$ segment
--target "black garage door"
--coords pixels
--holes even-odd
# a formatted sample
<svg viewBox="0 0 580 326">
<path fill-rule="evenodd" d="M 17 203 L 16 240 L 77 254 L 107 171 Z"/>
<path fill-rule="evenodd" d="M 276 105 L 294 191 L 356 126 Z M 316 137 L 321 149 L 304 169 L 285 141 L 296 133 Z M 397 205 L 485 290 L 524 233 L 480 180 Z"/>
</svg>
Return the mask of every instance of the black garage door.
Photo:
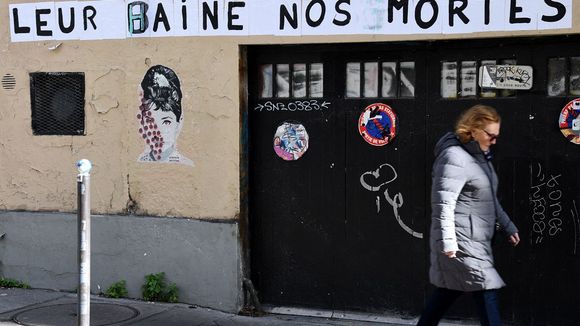
<svg viewBox="0 0 580 326">
<path fill-rule="evenodd" d="M 383 313 L 390 312 L 411 316 L 419 314 L 428 293 L 428 245 L 430 168 L 434 143 L 445 131 L 450 130 L 459 112 L 479 102 L 497 107 L 503 118 L 501 143 L 497 146 L 494 161 L 500 177 L 501 201 L 522 232 L 523 244 L 515 250 L 500 242 L 496 246 L 498 267 L 510 285 L 502 294 L 505 319 L 527 325 L 575 321 L 579 310 L 572 297 L 579 289 L 577 244 L 580 239 L 580 225 L 577 213 L 580 147 L 564 137 L 557 124 L 560 112 L 580 91 L 580 42 L 567 39 L 513 39 L 509 40 L 479 40 L 455 42 L 278 46 L 249 47 L 248 52 L 249 85 L 248 132 L 249 140 L 248 175 L 251 275 L 262 302 L 269 305 Z M 477 85 L 479 67 L 494 64 L 534 66 L 534 81 L 532 90 L 521 91 L 480 89 Z M 459 302 L 449 316 L 472 316 L 471 305 Z"/>
</svg>

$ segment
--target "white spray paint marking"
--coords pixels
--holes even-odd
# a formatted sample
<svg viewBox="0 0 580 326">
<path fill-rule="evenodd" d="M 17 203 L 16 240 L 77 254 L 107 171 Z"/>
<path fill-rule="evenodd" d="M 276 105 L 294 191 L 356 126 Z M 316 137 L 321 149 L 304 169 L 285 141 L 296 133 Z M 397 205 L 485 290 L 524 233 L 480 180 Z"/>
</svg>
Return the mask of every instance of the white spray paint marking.
<svg viewBox="0 0 580 326">
<path fill-rule="evenodd" d="M 373 192 L 378 192 L 383 187 L 396 180 L 398 176 L 396 170 L 392 165 L 385 163 L 375 170 L 366 172 L 361 175 L 360 180 L 361 185 L 366 189 Z M 416 232 L 404 223 L 399 213 L 399 208 L 403 207 L 404 201 L 403 196 L 400 192 L 391 197 L 389 193 L 389 189 L 385 188 L 383 194 L 388 204 L 392 206 L 393 212 L 398 223 L 406 232 L 417 238 L 422 239 L 424 234 Z M 386 167 L 393 175 L 391 179 L 376 186 L 369 185 L 365 179 L 371 176 L 376 180 L 381 177 L 381 170 Z M 377 213 L 379 213 L 381 209 L 380 202 L 380 196 L 377 196 L 376 201 L 377 209 Z"/>
<path fill-rule="evenodd" d="M 398 176 L 396 171 L 393 166 L 387 163 L 388 164 L 382 164 L 379 168 L 374 171 L 371 171 L 363 173 L 360 178 L 361 185 L 366 189 L 374 192 L 379 191 L 382 186 L 390 183 L 397 179 Z M 393 173 L 393 178 L 390 180 L 380 184 L 380 185 L 374 187 L 370 185 L 365 181 L 365 177 L 368 175 L 372 175 L 376 179 L 377 179 L 381 176 L 380 173 L 381 169 L 385 167 L 387 167 L 391 169 Z"/>
<path fill-rule="evenodd" d="M 545 241 L 560 235 L 563 231 L 564 225 L 561 214 L 563 210 L 563 200 L 566 196 L 558 180 L 563 176 L 560 174 L 556 175 L 543 170 L 542 164 L 538 163 L 537 168 L 538 172 L 534 174 L 534 164 L 530 165 L 531 186 L 529 198 L 532 216 L 531 217 L 533 223 L 530 238 L 531 244 L 539 245 Z"/>
<path fill-rule="evenodd" d="M 268 101 L 264 103 L 258 103 L 256 107 L 254 107 L 254 111 L 262 112 L 263 111 L 267 111 L 271 112 L 276 111 L 319 111 L 329 109 L 331 102 L 322 101 L 322 103 L 317 100 L 297 100 L 286 103 L 280 102 L 276 102 Z"/>
</svg>

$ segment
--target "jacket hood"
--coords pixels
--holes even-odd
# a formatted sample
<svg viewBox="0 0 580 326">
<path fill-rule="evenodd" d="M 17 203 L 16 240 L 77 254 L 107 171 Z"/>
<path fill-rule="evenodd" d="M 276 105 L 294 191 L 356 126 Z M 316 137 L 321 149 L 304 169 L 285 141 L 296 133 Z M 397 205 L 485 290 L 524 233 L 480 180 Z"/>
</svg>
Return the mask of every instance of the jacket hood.
<svg viewBox="0 0 580 326">
<path fill-rule="evenodd" d="M 439 156 L 444 150 L 450 147 L 455 146 L 461 146 L 461 143 L 458 138 L 455 134 L 451 132 L 447 132 L 436 144 L 434 149 L 434 153 L 435 157 Z"/>
<path fill-rule="evenodd" d="M 439 156 L 444 150 L 450 147 L 455 146 L 460 146 L 479 161 L 484 162 L 491 159 L 491 153 L 485 155 L 481 149 L 476 141 L 470 141 L 464 144 L 462 144 L 456 134 L 452 132 L 447 132 L 437 143 L 435 146 L 434 153 L 435 157 Z"/>
</svg>

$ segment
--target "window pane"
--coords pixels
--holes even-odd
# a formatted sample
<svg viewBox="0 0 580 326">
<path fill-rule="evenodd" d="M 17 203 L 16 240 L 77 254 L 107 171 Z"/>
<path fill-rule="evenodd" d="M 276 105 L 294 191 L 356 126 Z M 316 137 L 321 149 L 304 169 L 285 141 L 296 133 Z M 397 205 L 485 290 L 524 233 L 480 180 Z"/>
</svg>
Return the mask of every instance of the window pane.
<svg viewBox="0 0 580 326">
<path fill-rule="evenodd" d="M 378 97 L 378 62 L 365 62 L 364 65 L 364 77 L 365 81 L 364 88 L 364 97 Z"/>
<path fill-rule="evenodd" d="M 566 58 L 553 58 L 549 59 L 548 68 L 548 81 L 547 90 L 548 96 L 561 96 L 565 95 L 565 80 L 566 62 Z"/>
<path fill-rule="evenodd" d="M 457 62 L 443 62 L 441 70 L 441 98 L 457 98 Z"/>
<path fill-rule="evenodd" d="M 292 87 L 293 97 L 298 98 L 306 97 L 306 64 L 294 64 L 293 69 Z"/>
<path fill-rule="evenodd" d="M 486 88 L 482 88 L 480 92 L 480 97 L 486 98 L 495 97 L 497 96 L 497 91 L 494 89 Z M 496 65 L 496 60 L 482 60 L 481 62 L 481 66 L 494 65 Z"/>
<path fill-rule="evenodd" d="M 354 63 L 347 63 L 346 72 L 346 97 L 360 97 L 360 63 L 356 62 Z"/>
<path fill-rule="evenodd" d="M 276 75 L 277 97 L 282 98 L 288 98 L 289 96 L 290 75 L 289 74 L 289 64 L 277 64 L 276 67 L 277 71 Z"/>
<path fill-rule="evenodd" d="M 415 62 L 400 62 L 400 97 L 414 97 L 415 93 Z"/>
<path fill-rule="evenodd" d="M 261 73 L 260 74 L 260 97 L 265 98 L 269 98 L 273 97 L 272 80 L 272 74 L 273 66 L 272 64 L 268 64 L 266 65 L 261 65 L 260 68 Z"/>
<path fill-rule="evenodd" d="M 476 61 L 462 61 L 461 64 L 461 82 L 460 97 L 471 97 L 476 95 Z"/>
<path fill-rule="evenodd" d="M 500 97 L 513 97 L 516 95 L 516 91 L 515 90 L 505 89 L 501 89 L 499 93 Z M 514 59 L 503 59 L 505 60 L 501 60 L 500 63 L 502 65 L 516 65 L 517 63 L 518 62 Z"/>
<path fill-rule="evenodd" d="M 580 95 L 580 57 L 571 57 L 570 60 L 571 71 L 570 74 L 570 94 L 573 95 Z"/>
<path fill-rule="evenodd" d="M 396 62 L 383 62 L 382 65 L 382 92 L 381 90 L 382 97 L 396 97 L 397 93 L 397 87 L 398 83 L 397 81 L 396 66 Z"/>
<path fill-rule="evenodd" d="M 315 63 L 310 65 L 310 81 L 309 79 L 310 85 L 310 97 L 323 97 L 323 75 L 324 77 L 323 68 L 323 63 Z"/>
</svg>

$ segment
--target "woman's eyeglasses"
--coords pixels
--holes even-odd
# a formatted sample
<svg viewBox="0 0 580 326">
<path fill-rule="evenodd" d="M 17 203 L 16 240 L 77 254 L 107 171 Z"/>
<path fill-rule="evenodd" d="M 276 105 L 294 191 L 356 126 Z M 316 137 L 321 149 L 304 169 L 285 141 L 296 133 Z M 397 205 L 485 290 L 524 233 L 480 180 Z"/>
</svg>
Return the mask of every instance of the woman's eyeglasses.
<svg viewBox="0 0 580 326">
<path fill-rule="evenodd" d="M 484 129 L 481 130 L 484 131 L 488 137 L 489 137 L 490 141 L 494 141 L 498 139 L 499 137 L 500 136 L 492 133 L 490 133 Z"/>
</svg>

